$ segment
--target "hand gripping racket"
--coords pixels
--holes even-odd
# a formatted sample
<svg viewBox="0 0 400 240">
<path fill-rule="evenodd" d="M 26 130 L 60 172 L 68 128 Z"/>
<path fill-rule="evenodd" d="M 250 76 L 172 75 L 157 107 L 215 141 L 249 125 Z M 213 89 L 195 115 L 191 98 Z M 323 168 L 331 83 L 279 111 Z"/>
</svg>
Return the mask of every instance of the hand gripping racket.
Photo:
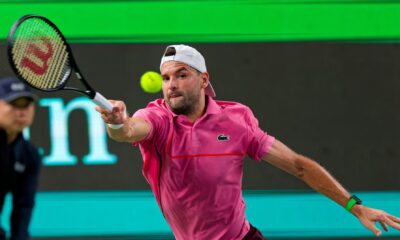
<svg viewBox="0 0 400 240">
<path fill-rule="evenodd" d="M 7 40 L 9 61 L 14 71 L 18 77 L 32 87 L 36 89 L 48 92 L 62 90 L 73 90 L 88 96 L 94 103 L 110 112 L 112 111 L 112 104 L 104 97 L 93 89 L 83 77 L 78 68 L 73 57 L 71 49 L 65 38 L 55 24 L 45 17 L 34 15 L 25 15 L 18 20 L 12 27 Z M 66 86 L 71 74 L 73 68 L 77 78 L 85 85 L 85 90 Z"/>
</svg>

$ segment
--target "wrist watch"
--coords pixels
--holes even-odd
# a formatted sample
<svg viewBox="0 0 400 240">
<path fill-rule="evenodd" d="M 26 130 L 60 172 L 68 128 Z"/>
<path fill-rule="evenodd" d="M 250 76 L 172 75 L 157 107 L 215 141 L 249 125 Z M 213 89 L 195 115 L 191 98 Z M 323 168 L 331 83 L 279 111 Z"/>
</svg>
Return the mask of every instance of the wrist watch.
<svg viewBox="0 0 400 240">
<path fill-rule="evenodd" d="M 353 206 L 357 204 L 357 205 L 361 205 L 362 203 L 361 199 L 356 196 L 357 195 L 352 195 L 349 199 L 348 203 L 346 205 L 346 210 L 350 212 Z"/>
</svg>

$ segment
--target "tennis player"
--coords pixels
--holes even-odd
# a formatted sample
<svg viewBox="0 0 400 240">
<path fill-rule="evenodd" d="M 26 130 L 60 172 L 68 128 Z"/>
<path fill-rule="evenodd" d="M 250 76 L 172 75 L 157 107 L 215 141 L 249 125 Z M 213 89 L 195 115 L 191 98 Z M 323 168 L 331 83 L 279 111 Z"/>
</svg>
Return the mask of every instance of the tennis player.
<svg viewBox="0 0 400 240">
<path fill-rule="evenodd" d="M 312 188 L 328 197 L 352 213 L 367 228 L 377 236 L 381 236 L 381 232 L 375 225 L 378 221 L 386 232 L 389 226 L 400 230 L 400 219 L 381 210 L 369 208 L 363 205 L 360 199 L 350 193 L 322 167 L 314 161 L 291 150 L 281 142 L 259 128 L 257 120 L 249 108 L 239 103 L 214 100 L 215 92 L 211 85 L 203 56 L 194 48 L 184 45 L 173 45 L 167 47 L 161 60 L 160 68 L 163 81 L 162 87 L 164 98 L 149 103 L 146 108 L 138 110 L 132 117 L 127 117 L 125 103 L 121 101 L 113 101 L 113 110 L 110 114 L 104 109 L 96 108 L 106 123 L 109 136 L 116 141 L 136 143 L 139 147 L 144 160 L 143 173 L 149 183 L 164 216 L 171 228 L 177 240 L 218 240 L 264 239 L 261 233 L 245 219 L 245 205 L 242 195 L 243 160 L 245 155 L 257 161 L 265 161 L 299 178 Z"/>
<path fill-rule="evenodd" d="M 33 121 L 35 110 L 35 101 L 36 97 L 27 86 L 14 77 L 0 79 L 0 215 L 2 211 L 6 194 L 11 192 L 12 200 L 12 210 L 10 220 L 10 240 L 26 240 L 30 239 L 29 228 L 31 217 L 35 202 L 35 196 L 37 189 L 41 162 L 41 158 L 36 148 L 29 142 L 23 138 L 22 133 L 23 129 L 30 126 Z M 6 232 L 0 227 L 0 240 L 6 240 Z"/>
</svg>

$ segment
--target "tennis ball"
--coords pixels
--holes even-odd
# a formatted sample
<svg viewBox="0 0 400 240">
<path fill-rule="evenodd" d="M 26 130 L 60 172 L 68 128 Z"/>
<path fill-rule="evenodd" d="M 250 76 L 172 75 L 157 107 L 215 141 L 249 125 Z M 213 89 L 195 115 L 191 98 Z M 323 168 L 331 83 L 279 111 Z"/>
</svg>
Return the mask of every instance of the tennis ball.
<svg viewBox="0 0 400 240">
<path fill-rule="evenodd" d="M 152 71 L 147 71 L 141 76 L 140 83 L 143 90 L 148 93 L 156 93 L 160 91 L 162 87 L 162 78 L 160 74 L 156 72 Z"/>
</svg>

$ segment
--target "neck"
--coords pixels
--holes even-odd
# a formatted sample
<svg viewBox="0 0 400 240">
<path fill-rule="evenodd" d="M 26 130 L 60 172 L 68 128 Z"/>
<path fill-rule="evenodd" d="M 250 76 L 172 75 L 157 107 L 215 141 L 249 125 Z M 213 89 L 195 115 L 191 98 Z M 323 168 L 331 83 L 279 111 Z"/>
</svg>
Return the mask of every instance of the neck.
<svg viewBox="0 0 400 240">
<path fill-rule="evenodd" d="M 14 132 L 6 131 L 7 135 L 7 143 L 10 144 L 15 141 L 19 134 L 18 132 Z"/>
<path fill-rule="evenodd" d="M 193 123 L 203 115 L 206 109 L 206 105 L 207 99 L 205 95 L 201 95 L 203 96 L 201 97 L 193 112 L 187 115 L 188 120 Z"/>
</svg>

